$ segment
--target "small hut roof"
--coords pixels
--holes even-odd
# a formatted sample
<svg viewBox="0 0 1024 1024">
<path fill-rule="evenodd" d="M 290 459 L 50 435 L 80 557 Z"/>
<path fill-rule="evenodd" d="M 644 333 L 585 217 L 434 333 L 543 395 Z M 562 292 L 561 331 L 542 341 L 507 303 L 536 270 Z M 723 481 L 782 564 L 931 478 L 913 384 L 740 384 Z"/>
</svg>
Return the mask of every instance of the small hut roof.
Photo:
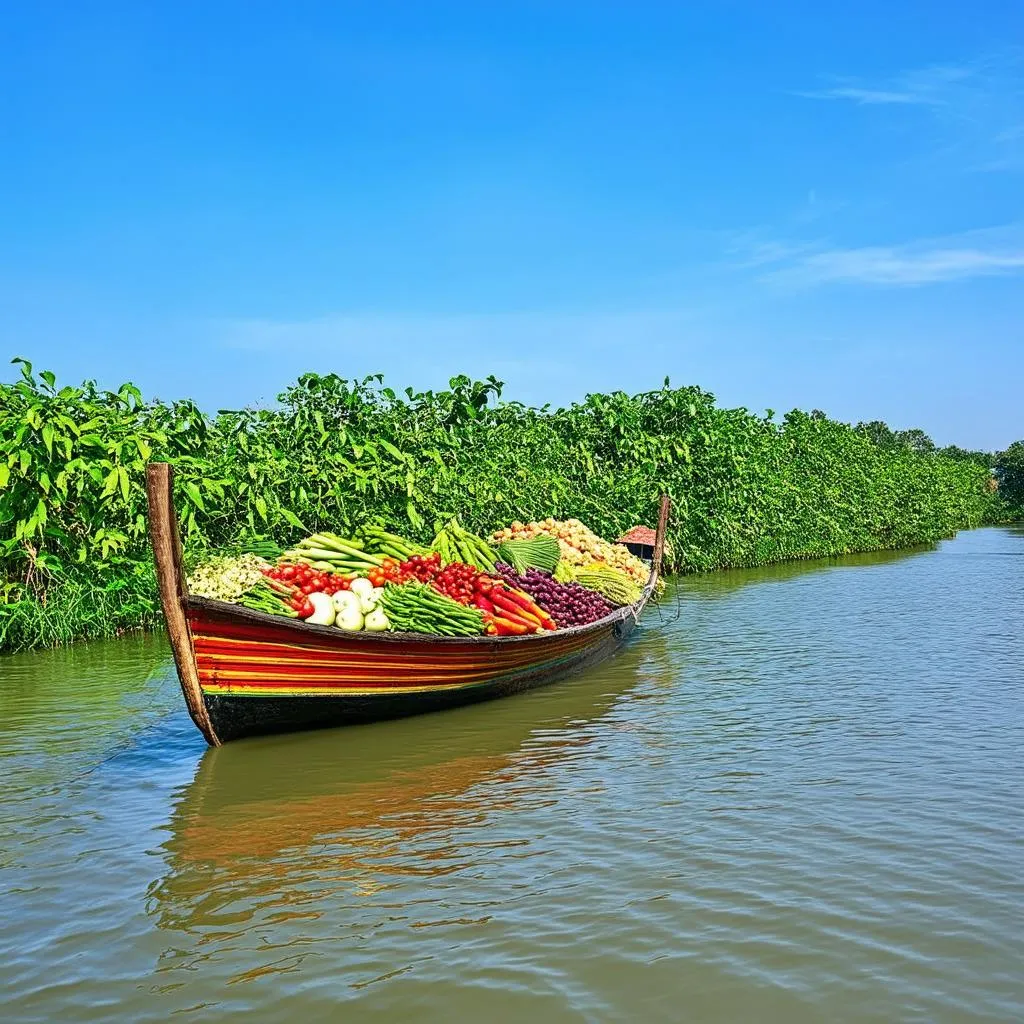
<svg viewBox="0 0 1024 1024">
<path fill-rule="evenodd" d="M 656 539 L 656 531 L 650 528 L 637 525 L 618 538 L 618 543 L 629 544 L 636 544 L 654 546 Z"/>
</svg>

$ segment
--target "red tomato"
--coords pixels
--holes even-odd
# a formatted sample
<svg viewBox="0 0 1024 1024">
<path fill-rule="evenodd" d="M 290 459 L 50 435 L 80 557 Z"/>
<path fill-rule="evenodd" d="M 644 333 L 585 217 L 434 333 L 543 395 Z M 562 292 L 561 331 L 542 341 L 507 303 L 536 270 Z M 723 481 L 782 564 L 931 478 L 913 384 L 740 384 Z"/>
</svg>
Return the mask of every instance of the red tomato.
<svg viewBox="0 0 1024 1024">
<path fill-rule="evenodd" d="M 316 592 L 317 588 L 315 583 L 311 582 L 306 582 L 301 586 L 301 590 L 303 594 L 308 595 L 314 592 Z"/>
<path fill-rule="evenodd" d="M 280 578 L 284 580 L 290 580 L 294 579 L 296 572 L 295 568 L 291 566 L 285 566 L 280 571 Z"/>
</svg>

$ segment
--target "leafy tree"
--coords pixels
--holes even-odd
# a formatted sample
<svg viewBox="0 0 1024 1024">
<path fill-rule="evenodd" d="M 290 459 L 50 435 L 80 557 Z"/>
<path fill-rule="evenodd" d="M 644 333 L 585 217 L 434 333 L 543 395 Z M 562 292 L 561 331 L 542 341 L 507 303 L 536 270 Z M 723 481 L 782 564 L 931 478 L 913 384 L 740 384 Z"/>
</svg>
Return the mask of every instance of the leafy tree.
<svg viewBox="0 0 1024 1024">
<path fill-rule="evenodd" d="M 53 375 L 21 360 L 19 380 L 0 386 L 0 647 L 100 634 L 153 620 L 153 590 L 145 526 L 144 464 L 154 458 L 176 466 L 176 499 L 186 545 L 192 555 L 258 535 L 284 543 L 325 526 L 345 533 L 372 521 L 419 540 L 430 539 L 435 521 L 457 514 L 466 526 L 483 533 L 518 519 L 577 517 L 610 538 L 635 525 L 652 523 L 663 488 L 674 498 L 671 537 L 679 568 L 702 570 L 905 546 L 935 540 L 997 516 L 998 500 L 986 490 L 990 467 L 979 460 L 938 452 L 923 431 L 895 431 L 877 421 L 853 428 L 820 412 L 792 411 L 780 419 L 717 406 L 713 395 L 697 387 L 662 387 L 641 394 L 592 394 L 564 409 L 534 408 L 503 398 L 501 381 L 454 376 L 445 390 L 395 392 L 378 374 L 361 380 L 307 373 L 286 389 L 272 408 L 225 410 L 209 418 L 191 402 L 148 402 L 131 383 L 107 392 L 92 383 L 59 387 Z M 1020 495 L 1022 448 L 1021 442 L 1000 455 L 1001 495 Z M 58 631 L 51 608 L 72 606 L 96 610 L 94 619 L 71 619 Z M 74 601 L 48 600 L 75 591 Z"/>
<path fill-rule="evenodd" d="M 936 447 L 933 440 L 922 430 L 917 428 L 899 431 L 895 431 L 882 421 L 872 421 L 866 423 L 862 422 L 857 424 L 856 430 L 868 437 L 873 443 L 882 448 L 892 448 L 901 447 L 908 448 L 918 453 L 924 454 L 936 451 Z"/>
<path fill-rule="evenodd" d="M 967 450 L 955 445 L 950 445 L 938 450 L 939 454 L 946 458 L 962 461 L 972 462 L 978 465 L 990 469 L 995 465 L 996 456 L 992 453 L 979 450 Z"/>
<path fill-rule="evenodd" d="M 895 446 L 895 433 L 884 421 L 859 422 L 855 429 L 869 438 L 878 447 L 886 448 Z"/>
<path fill-rule="evenodd" d="M 894 437 L 895 443 L 922 454 L 934 452 L 937 448 L 933 440 L 922 430 L 916 428 L 897 432 Z"/>
<path fill-rule="evenodd" d="M 995 473 L 999 486 L 999 494 L 1010 508 L 1013 514 L 1019 517 L 1024 516 L 1024 440 L 1018 440 L 997 455 L 995 462 Z"/>
</svg>

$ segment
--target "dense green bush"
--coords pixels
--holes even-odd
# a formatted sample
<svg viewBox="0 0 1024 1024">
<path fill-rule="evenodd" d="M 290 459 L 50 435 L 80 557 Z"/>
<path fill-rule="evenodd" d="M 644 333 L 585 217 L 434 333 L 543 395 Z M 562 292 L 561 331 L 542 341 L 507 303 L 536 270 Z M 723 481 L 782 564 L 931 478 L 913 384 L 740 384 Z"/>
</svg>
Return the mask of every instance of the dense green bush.
<svg viewBox="0 0 1024 1024">
<path fill-rule="evenodd" d="M 1003 452 L 999 453 L 995 460 L 995 475 L 997 479 L 1000 494 L 1011 515 L 1016 519 L 1024 519 L 1024 441 L 1016 441 Z"/>
<path fill-rule="evenodd" d="M 186 544 L 194 550 L 263 535 L 283 543 L 325 525 L 343 533 L 371 520 L 427 540 L 436 521 L 457 512 L 465 525 L 484 532 L 517 519 L 576 516 L 607 537 L 654 518 L 660 491 L 667 490 L 675 502 L 671 533 L 678 568 L 701 570 L 915 545 L 1003 515 L 984 459 L 939 453 L 916 431 L 881 436 L 878 423 L 852 427 L 816 413 L 790 412 L 781 421 L 715 405 L 713 396 L 695 387 L 662 389 L 638 395 L 591 395 L 566 409 L 534 408 L 501 400 L 501 382 L 456 377 L 445 392 L 394 392 L 378 375 L 358 382 L 307 373 L 284 392 L 274 408 L 225 411 L 208 418 L 192 402 L 146 402 L 131 383 L 112 393 L 93 384 L 59 388 L 53 376 L 21 360 L 21 379 L 0 392 L 0 647 L 48 642 L 151 622 L 154 612 L 145 531 L 144 465 L 151 459 L 170 460 L 177 468 L 176 493 Z"/>
</svg>

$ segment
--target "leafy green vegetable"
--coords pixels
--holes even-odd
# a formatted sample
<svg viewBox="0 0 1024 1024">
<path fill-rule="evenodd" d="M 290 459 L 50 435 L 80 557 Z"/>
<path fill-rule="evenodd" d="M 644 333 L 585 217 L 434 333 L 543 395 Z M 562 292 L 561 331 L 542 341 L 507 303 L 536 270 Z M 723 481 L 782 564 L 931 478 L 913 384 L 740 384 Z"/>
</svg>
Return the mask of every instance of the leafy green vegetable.
<svg viewBox="0 0 1024 1024">
<path fill-rule="evenodd" d="M 527 540 L 511 540 L 503 542 L 496 550 L 499 558 L 516 569 L 517 573 L 522 574 L 531 567 L 554 573 L 561 555 L 558 540 L 549 536 L 542 536 Z"/>
</svg>

